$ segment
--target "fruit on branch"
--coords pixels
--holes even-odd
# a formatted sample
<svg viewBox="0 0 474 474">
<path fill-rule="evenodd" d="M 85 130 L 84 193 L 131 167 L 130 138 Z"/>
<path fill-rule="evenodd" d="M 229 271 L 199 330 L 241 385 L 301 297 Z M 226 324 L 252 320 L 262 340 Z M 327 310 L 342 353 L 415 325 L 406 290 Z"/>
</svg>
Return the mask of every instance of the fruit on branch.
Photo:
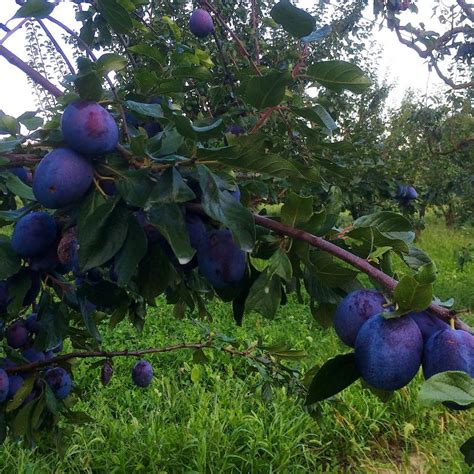
<svg viewBox="0 0 474 474">
<path fill-rule="evenodd" d="M 85 155 L 99 155 L 112 152 L 117 147 L 119 136 L 119 131 L 116 122 L 110 113 L 104 108 L 95 102 L 85 101 L 77 101 L 68 105 L 64 111 L 61 121 L 61 128 L 63 136 L 69 147 L 76 151 Z"/>
<path fill-rule="evenodd" d="M 191 247 L 197 250 L 202 237 L 206 234 L 206 228 L 200 216 L 188 210 L 185 217 L 186 228 L 189 236 Z"/>
<path fill-rule="evenodd" d="M 226 132 L 230 133 L 236 136 L 240 136 L 240 135 L 245 133 L 245 129 L 238 124 L 234 123 L 235 124 L 231 124 L 227 129 Z"/>
<path fill-rule="evenodd" d="M 113 373 L 113 369 L 112 365 L 111 360 L 106 360 L 103 364 L 101 370 L 101 381 L 102 385 L 106 386 L 110 383 Z"/>
<path fill-rule="evenodd" d="M 71 376 L 66 370 L 61 367 L 56 367 L 47 370 L 44 376 L 45 380 L 52 390 L 54 394 L 59 400 L 63 400 L 68 396 L 71 391 L 72 387 L 72 381 Z"/>
<path fill-rule="evenodd" d="M 57 269 L 60 264 L 57 254 L 57 249 L 56 245 L 53 245 L 44 253 L 40 255 L 33 257 L 29 259 L 30 268 L 37 272 L 51 272 Z M 62 270 L 67 270 L 63 273 L 67 273 L 68 268 L 62 268 Z"/>
<path fill-rule="evenodd" d="M 211 34 L 214 30 L 213 20 L 210 14 L 206 10 L 202 9 L 196 9 L 192 14 L 189 21 L 189 26 L 190 30 L 196 37 L 200 38 L 204 38 Z"/>
<path fill-rule="evenodd" d="M 355 347 L 355 342 L 359 331 L 362 326 L 369 318 L 389 309 L 385 307 L 386 300 L 383 294 L 378 291 L 371 289 L 363 289 L 351 292 L 341 301 L 337 307 L 334 318 L 333 325 L 336 333 L 343 343 L 351 347 Z"/>
<path fill-rule="evenodd" d="M 425 346 L 423 357 L 423 375 L 427 379 L 438 373 L 448 371 L 462 371 L 474 378 L 474 336 L 465 331 L 448 328 L 437 332 L 430 337 Z"/>
<path fill-rule="evenodd" d="M 418 195 L 418 194 L 414 187 L 412 186 L 402 185 L 398 185 L 398 189 L 396 197 L 397 200 L 399 200 L 400 204 L 405 207 L 409 205 L 413 200 L 417 199 Z"/>
<path fill-rule="evenodd" d="M 153 121 L 154 122 L 149 122 L 145 124 L 144 124 L 143 128 L 144 128 L 147 134 L 148 138 L 151 138 L 159 133 L 163 131 L 163 129 L 159 122 Z"/>
<path fill-rule="evenodd" d="M 437 332 L 449 328 L 449 324 L 443 321 L 438 318 L 431 316 L 428 312 L 424 311 L 422 312 L 417 312 L 409 313 L 410 317 L 415 321 L 419 328 L 422 334 L 425 344 L 431 336 Z"/>
<path fill-rule="evenodd" d="M 89 160 L 70 149 L 66 148 L 59 148 L 47 154 L 41 161 L 36 168 L 33 182 L 33 192 L 36 198 L 43 206 L 53 209 L 58 209 L 78 202 L 88 192 L 93 180 L 93 167 Z"/>
<path fill-rule="evenodd" d="M 99 185 L 103 192 L 109 196 L 114 196 L 117 194 L 117 190 L 116 186 L 115 181 L 108 179 L 102 179 L 99 181 Z"/>
<path fill-rule="evenodd" d="M 151 365 L 148 361 L 144 360 L 139 360 L 134 366 L 132 370 L 132 379 L 134 384 L 140 387 L 148 387 L 152 381 L 153 375 L 153 369 Z"/>
<path fill-rule="evenodd" d="M 9 326 L 6 331 L 6 337 L 7 343 L 10 347 L 14 349 L 18 349 L 24 346 L 28 343 L 28 331 L 23 320 L 18 320 Z"/>
<path fill-rule="evenodd" d="M 7 378 L 9 378 L 9 384 L 8 399 L 12 399 L 17 392 L 22 386 L 24 382 L 24 380 L 22 376 L 18 375 L 11 375 Z"/>
<path fill-rule="evenodd" d="M 213 230 L 205 233 L 202 237 L 199 244 L 197 252 L 197 257 L 199 269 L 201 273 L 215 288 L 220 289 L 230 287 L 239 283 L 245 275 L 246 267 L 246 257 L 244 252 L 238 247 L 234 243 L 230 230 Z"/>
<path fill-rule="evenodd" d="M 374 388 L 390 391 L 398 389 L 408 384 L 415 376 L 421 364 L 423 351 L 423 337 L 416 323 L 408 316 L 403 316 L 398 318 L 384 319 L 380 314 L 371 318 L 361 327 L 355 343 L 355 357 L 356 365 L 364 381 Z"/>
<path fill-rule="evenodd" d="M 4 402 L 8 397 L 9 391 L 9 378 L 5 370 L 1 369 L 0 369 L 0 402 Z"/>
<path fill-rule="evenodd" d="M 47 250 L 55 242 L 58 230 L 56 223 L 52 217 L 45 212 L 40 211 L 28 214 L 20 219 L 16 224 L 13 230 L 11 244 L 14 251 L 19 255 L 23 257 L 33 257 L 39 255 Z"/>
</svg>

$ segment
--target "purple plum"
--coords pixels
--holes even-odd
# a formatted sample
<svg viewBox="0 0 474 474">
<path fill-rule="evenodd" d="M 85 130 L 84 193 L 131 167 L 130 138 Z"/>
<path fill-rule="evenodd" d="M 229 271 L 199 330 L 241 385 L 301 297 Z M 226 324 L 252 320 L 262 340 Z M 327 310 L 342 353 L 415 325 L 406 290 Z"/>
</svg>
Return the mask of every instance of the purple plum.
<svg viewBox="0 0 474 474">
<path fill-rule="evenodd" d="M 87 155 L 98 155 L 111 152 L 117 147 L 119 136 L 119 131 L 116 122 L 110 113 L 104 108 L 95 102 L 85 101 L 78 101 L 70 104 L 66 107 L 61 120 L 61 129 L 65 140 L 71 148 L 80 153 Z"/>
<path fill-rule="evenodd" d="M 1 369 L 0 369 L 0 402 L 4 402 L 8 397 L 9 391 L 9 378 L 5 370 Z"/>
<path fill-rule="evenodd" d="M 153 376 L 153 369 L 151 365 L 148 361 L 144 360 L 139 360 L 134 366 L 132 370 L 132 379 L 135 385 L 141 387 L 145 387 L 149 386 L 152 380 Z"/>
<path fill-rule="evenodd" d="M 189 21 L 189 26 L 190 30 L 196 37 L 200 38 L 204 38 L 211 34 L 214 30 L 213 20 L 210 14 L 206 10 L 202 9 L 196 9 L 192 14 Z"/>
<path fill-rule="evenodd" d="M 90 161 L 69 148 L 58 148 L 45 156 L 40 162 L 36 169 L 33 181 L 33 192 L 37 200 L 47 208 L 57 209 L 71 205 L 81 200 L 85 195 L 89 189 L 92 183 L 94 170 Z"/>
<path fill-rule="evenodd" d="M 18 320 L 9 326 L 6 331 L 6 337 L 8 345 L 13 348 L 16 349 L 23 347 L 28 341 L 28 331 L 23 320 Z"/>
<path fill-rule="evenodd" d="M 55 395 L 59 400 L 63 400 L 68 396 L 71 391 L 72 387 L 72 382 L 71 375 L 64 369 L 60 367 L 56 367 L 47 370 L 45 374 L 45 380 L 52 390 Z"/>
</svg>

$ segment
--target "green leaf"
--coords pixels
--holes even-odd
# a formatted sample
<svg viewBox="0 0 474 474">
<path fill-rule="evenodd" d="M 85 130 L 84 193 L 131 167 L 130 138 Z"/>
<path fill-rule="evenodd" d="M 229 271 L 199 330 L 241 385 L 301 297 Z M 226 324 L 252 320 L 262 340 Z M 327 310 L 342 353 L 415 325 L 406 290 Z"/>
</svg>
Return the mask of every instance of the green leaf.
<svg viewBox="0 0 474 474">
<path fill-rule="evenodd" d="M 13 250 L 11 246 L 11 242 L 9 238 L 0 234 L 0 280 L 4 280 L 11 276 L 15 274 L 20 270 L 21 266 L 21 259 Z"/>
<path fill-rule="evenodd" d="M 205 167 L 201 165 L 198 168 L 200 186 L 203 191 L 202 200 L 202 205 L 207 215 L 227 226 L 231 231 L 237 245 L 245 251 L 250 251 L 253 247 L 255 243 L 255 226 L 253 217 L 250 211 L 239 202 L 234 199 L 228 192 L 221 191 L 215 176 Z"/>
<path fill-rule="evenodd" d="M 245 311 L 255 311 L 259 313 L 263 316 L 270 319 L 274 317 L 279 307 L 281 300 L 281 282 L 279 277 L 274 274 L 270 275 L 267 268 L 264 272 L 261 273 L 250 289 L 250 290 L 245 303 Z"/>
<path fill-rule="evenodd" d="M 310 304 L 311 313 L 316 322 L 320 324 L 324 328 L 328 328 L 332 326 L 335 312 L 337 306 L 333 304 L 327 303 L 321 303 L 320 301 L 317 305 L 313 299 Z"/>
<path fill-rule="evenodd" d="M 177 79 L 195 79 L 199 81 L 213 81 L 213 76 L 210 70 L 203 66 L 182 66 L 173 70 L 173 77 Z"/>
<path fill-rule="evenodd" d="M 174 275 L 174 271 L 169 261 L 158 244 L 150 249 L 140 263 L 139 268 L 137 282 L 139 289 L 141 295 L 151 304 L 153 303 L 155 298 L 161 294 L 170 284 Z"/>
<path fill-rule="evenodd" d="M 287 199 L 281 210 L 281 219 L 282 223 L 291 227 L 297 227 L 304 223 L 308 222 L 313 213 L 313 196 L 305 197 L 301 196 L 291 191 L 290 192 Z"/>
<path fill-rule="evenodd" d="M 110 26 L 116 33 L 125 34 L 131 31 L 133 27 L 132 19 L 126 9 L 116 0 L 97 0 L 97 5 L 99 10 Z"/>
<path fill-rule="evenodd" d="M 129 222 L 127 236 L 123 246 L 115 258 L 115 267 L 114 267 L 118 277 L 117 283 L 121 286 L 128 284 L 135 273 L 140 262 L 147 252 L 147 238 L 143 229 L 134 216 L 129 216 Z"/>
<path fill-rule="evenodd" d="M 243 84 L 242 88 L 243 97 L 246 102 L 258 109 L 263 109 L 269 107 L 277 106 L 283 99 L 285 95 L 287 85 L 291 83 L 292 80 L 291 75 L 288 71 L 282 72 L 276 71 L 272 71 L 262 76 L 255 76 L 250 78 Z"/>
<path fill-rule="evenodd" d="M 272 256 L 269 261 L 268 269 L 268 273 L 270 276 L 277 275 L 281 278 L 288 282 L 292 279 L 293 273 L 292 266 L 287 254 L 280 249 L 278 249 Z"/>
<path fill-rule="evenodd" d="M 20 7 L 15 14 L 14 18 L 26 18 L 30 17 L 32 18 L 41 19 L 45 18 L 50 15 L 55 8 L 56 4 L 48 2 L 47 0 L 27 0 L 25 4 Z"/>
<path fill-rule="evenodd" d="M 128 100 L 123 103 L 127 109 L 138 114 L 154 118 L 164 118 L 164 114 L 161 105 L 157 104 L 150 104 L 135 102 L 137 101 Z"/>
<path fill-rule="evenodd" d="M 474 464 L 474 436 L 473 436 L 465 442 L 463 444 L 460 448 L 461 453 L 464 455 L 464 460 L 468 465 L 473 466 Z"/>
<path fill-rule="evenodd" d="M 7 139 L 3 140 L 0 140 L 0 153 L 6 153 L 14 150 L 17 146 L 23 142 L 23 139 Z"/>
<path fill-rule="evenodd" d="M 100 99 L 103 95 L 102 82 L 101 78 L 97 74 L 93 72 L 78 75 L 74 81 L 74 84 L 79 95 L 82 99 L 96 101 Z"/>
<path fill-rule="evenodd" d="M 339 355 L 327 361 L 316 374 L 311 383 L 308 392 L 306 403 L 308 405 L 325 400 L 335 395 L 343 390 L 359 379 L 360 375 L 356 367 L 355 360 L 355 356 L 352 352 L 347 354 Z"/>
<path fill-rule="evenodd" d="M 290 107 L 290 110 L 297 115 L 311 122 L 323 126 L 331 132 L 338 128 L 335 121 L 323 106 L 319 104 L 315 104 L 312 108 L 304 108 Z"/>
<path fill-rule="evenodd" d="M 184 218 L 183 213 L 179 206 L 173 203 L 162 204 L 152 207 L 148 214 L 150 223 L 156 227 L 169 243 L 180 264 L 185 265 L 193 258 L 195 251 L 191 246 Z"/>
<path fill-rule="evenodd" d="M 430 284 L 435 282 L 437 277 L 437 268 L 435 262 L 430 262 L 419 267 L 418 272 L 413 276 L 419 284 Z"/>
<path fill-rule="evenodd" d="M 18 121 L 14 117 L 4 114 L 0 114 L 0 134 L 18 135 L 20 132 L 20 125 Z"/>
<path fill-rule="evenodd" d="M 6 407 L 6 411 L 9 412 L 13 411 L 20 407 L 24 401 L 31 392 L 33 388 L 35 381 L 35 377 L 31 376 L 26 379 L 23 383 L 19 390 L 17 391 L 12 400 L 8 402 Z"/>
<path fill-rule="evenodd" d="M 394 302 L 398 304 L 399 308 L 404 311 L 408 310 L 413 311 L 422 311 L 428 307 L 431 304 L 433 295 L 433 289 L 431 284 L 421 284 L 413 277 L 409 275 L 404 275 L 400 280 L 395 289 L 393 296 Z"/>
<path fill-rule="evenodd" d="M 29 200 L 34 201 L 36 200 L 34 196 L 31 188 L 20 180 L 17 176 L 9 172 L 1 174 L 1 176 L 4 180 L 6 185 L 10 192 L 19 197 L 25 199 Z"/>
<path fill-rule="evenodd" d="M 344 61 L 328 61 L 318 62 L 310 66 L 307 73 L 311 78 L 330 90 L 340 92 L 344 90 L 348 90 L 354 93 L 359 94 L 367 90 L 373 83 L 358 66 Z"/>
<path fill-rule="evenodd" d="M 282 26 L 284 30 L 298 38 L 305 36 L 310 35 L 314 28 L 316 23 L 315 19 L 307 12 L 292 5 L 289 0 L 281 0 L 271 9 L 270 14 L 274 21 Z"/>
<path fill-rule="evenodd" d="M 176 168 L 169 168 L 163 172 L 160 176 L 157 177 L 157 182 L 149 198 L 149 203 L 181 203 L 190 201 L 196 198 L 195 194 L 184 181 L 181 175 Z"/>
<path fill-rule="evenodd" d="M 107 75 L 110 71 L 118 71 L 126 67 L 128 61 L 125 57 L 115 53 L 107 53 L 98 58 L 96 65 L 96 70 L 98 74 L 103 76 Z"/>
<path fill-rule="evenodd" d="M 335 262 L 331 255 L 322 251 L 311 251 L 309 257 L 310 262 L 309 269 L 313 275 L 314 275 L 319 279 L 321 283 L 328 287 L 336 288 L 355 279 L 358 273 L 354 270 L 342 266 Z"/>
<path fill-rule="evenodd" d="M 142 207 L 146 204 L 155 185 L 151 179 L 148 170 L 144 169 L 139 170 L 133 170 L 121 172 L 122 178 L 116 182 L 118 192 L 124 201 L 131 206 Z"/>
<path fill-rule="evenodd" d="M 86 271 L 92 268 L 102 265 L 115 256 L 125 241 L 127 234 L 129 221 L 128 219 L 129 213 L 126 208 L 115 200 L 109 200 L 97 208 L 85 219 L 83 223 L 79 223 L 77 233 L 79 245 L 79 263 L 82 271 Z"/>
<path fill-rule="evenodd" d="M 443 402 L 452 402 L 462 406 L 468 406 L 474 403 L 474 378 L 465 372 L 457 371 L 448 371 L 440 373 L 434 375 L 424 382 L 419 393 L 419 401 L 425 405 L 431 405 Z"/>
<path fill-rule="evenodd" d="M 166 60 L 163 54 L 155 47 L 144 44 L 138 44 L 132 46 L 128 48 L 128 52 L 129 51 L 135 54 L 150 58 L 157 63 L 161 65 L 165 64 Z"/>
<path fill-rule="evenodd" d="M 31 415 L 37 400 L 33 400 L 21 408 L 18 412 L 13 422 L 12 427 L 14 432 L 16 436 L 20 436 L 25 435 L 30 431 L 31 421 Z"/>
<path fill-rule="evenodd" d="M 17 118 L 18 122 L 19 122 L 25 126 L 29 131 L 32 131 L 37 129 L 43 125 L 43 120 L 41 117 L 37 117 L 35 112 L 26 112 Z"/>
<path fill-rule="evenodd" d="M 353 222 L 353 229 L 369 227 L 376 227 L 381 232 L 396 232 L 411 231 L 413 227 L 409 220 L 397 213 L 387 211 L 383 211 L 360 217 Z"/>
</svg>

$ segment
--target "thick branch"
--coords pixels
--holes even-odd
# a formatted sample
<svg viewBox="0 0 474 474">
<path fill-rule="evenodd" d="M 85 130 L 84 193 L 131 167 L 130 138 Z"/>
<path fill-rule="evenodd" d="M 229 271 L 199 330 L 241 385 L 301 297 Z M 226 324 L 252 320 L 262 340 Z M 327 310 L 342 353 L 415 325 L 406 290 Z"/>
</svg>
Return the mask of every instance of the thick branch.
<svg viewBox="0 0 474 474">
<path fill-rule="evenodd" d="M 58 98 L 64 95 L 64 93 L 52 83 L 47 79 L 13 53 L 2 45 L 0 45 L 0 56 L 2 56 L 9 62 L 20 69 L 36 83 L 41 86 L 49 92 L 55 97 Z"/>
<path fill-rule="evenodd" d="M 472 22 L 474 22 L 474 11 L 471 5 L 473 4 L 468 4 L 463 0 L 457 0 L 458 5 L 459 5 L 468 19 Z"/>
</svg>

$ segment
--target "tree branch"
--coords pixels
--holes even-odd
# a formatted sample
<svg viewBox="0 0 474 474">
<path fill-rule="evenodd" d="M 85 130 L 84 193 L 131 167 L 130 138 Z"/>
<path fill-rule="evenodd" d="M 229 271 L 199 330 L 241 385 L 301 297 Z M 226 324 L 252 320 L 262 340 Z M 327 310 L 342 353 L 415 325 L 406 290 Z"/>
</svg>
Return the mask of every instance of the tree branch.
<svg viewBox="0 0 474 474">
<path fill-rule="evenodd" d="M 29 19 L 27 18 L 25 18 L 12 29 L 9 31 L 1 38 L 0 43 L 1 44 L 2 44 L 11 36 L 23 26 Z"/>
<path fill-rule="evenodd" d="M 459 5 L 468 19 L 472 22 L 474 22 L 474 11 L 471 5 L 473 4 L 468 4 L 463 0 L 457 0 L 458 5 Z"/>
</svg>

